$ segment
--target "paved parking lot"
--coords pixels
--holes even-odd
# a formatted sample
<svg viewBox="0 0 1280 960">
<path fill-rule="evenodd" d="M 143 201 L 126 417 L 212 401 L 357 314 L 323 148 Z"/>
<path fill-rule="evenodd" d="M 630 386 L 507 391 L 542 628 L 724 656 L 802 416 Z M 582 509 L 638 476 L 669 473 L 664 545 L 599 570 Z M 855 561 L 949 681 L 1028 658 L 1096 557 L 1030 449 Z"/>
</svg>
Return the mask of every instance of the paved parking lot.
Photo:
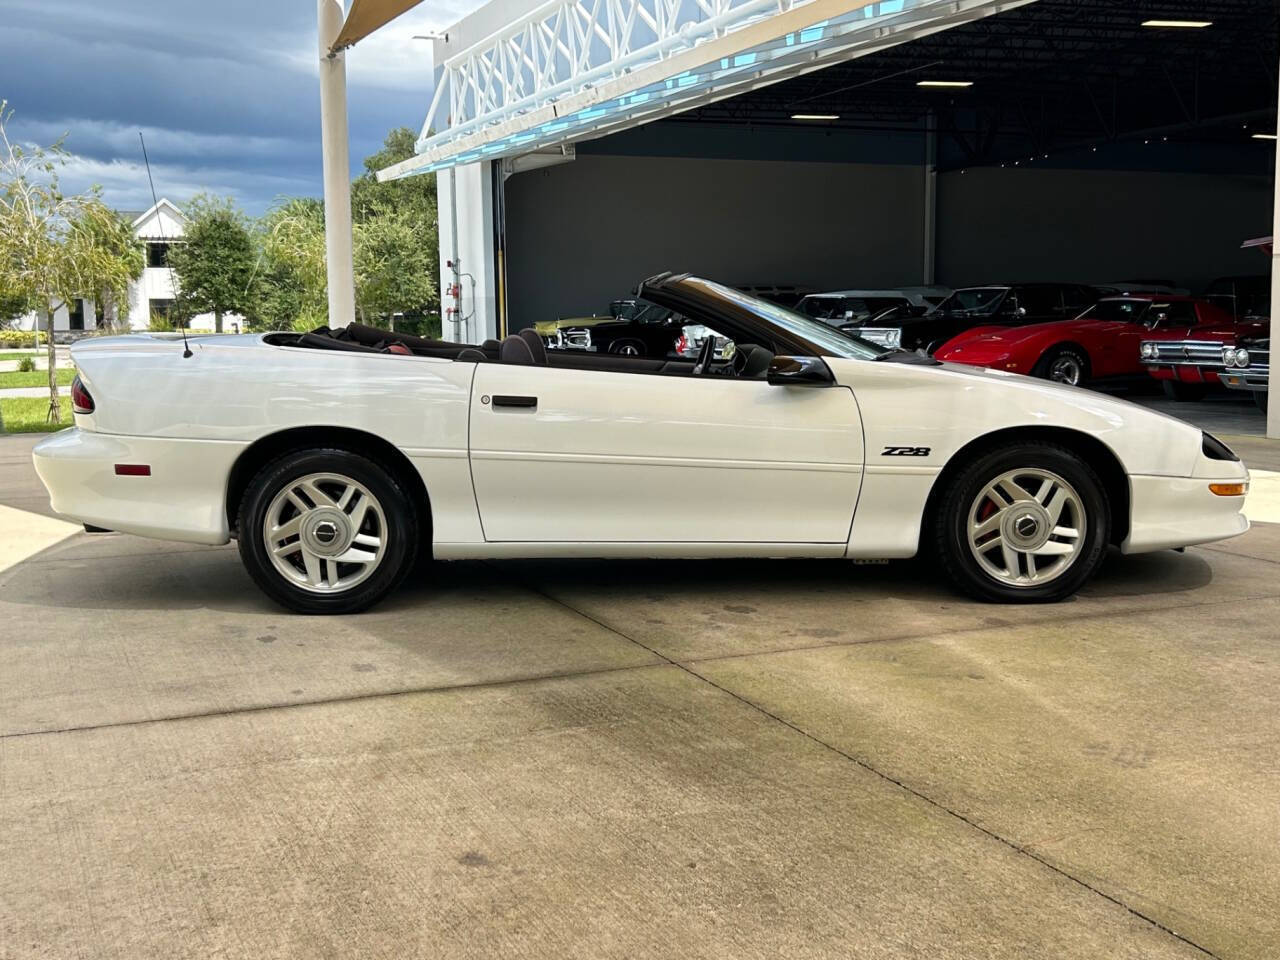
<svg viewBox="0 0 1280 960">
<path fill-rule="evenodd" d="M 290 616 L 265 601 L 242 570 L 234 548 L 193 548 L 115 535 L 88 537 L 52 519 L 28 458 L 35 438 L 0 437 L 0 957 L 499 957 L 1276 957 L 1280 942 L 1280 524 L 1211 548 L 1112 561 L 1078 599 L 1055 607 L 987 607 L 954 596 L 921 565 L 859 566 L 834 561 L 445 563 L 369 615 L 334 620 Z M 1280 471 L 1280 444 L 1240 440 L 1250 466 Z"/>
</svg>

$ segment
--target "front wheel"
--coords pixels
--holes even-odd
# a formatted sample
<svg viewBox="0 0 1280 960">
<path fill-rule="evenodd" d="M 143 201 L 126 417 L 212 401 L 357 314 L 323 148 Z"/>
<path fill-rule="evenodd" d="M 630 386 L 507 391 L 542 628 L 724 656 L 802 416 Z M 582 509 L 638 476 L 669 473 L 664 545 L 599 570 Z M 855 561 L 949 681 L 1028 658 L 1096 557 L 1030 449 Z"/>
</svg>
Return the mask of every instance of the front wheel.
<svg viewBox="0 0 1280 960">
<path fill-rule="evenodd" d="M 640 341 L 632 339 L 617 340 L 609 346 L 608 352 L 612 354 L 633 357 L 644 357 L 646 353 L 644 344 Z"/>
<path fill-rule="evenodd" d="M 945 492 L 934 519 L 934 542 L 944 569 L 961 590 L 981 600 L 996 602 L 1055 602 L 1071 596 L 1092 576 L 1104 557 L 1110 530 L 1110 508 L 1100 479 L 1084 461 L 1070 450 L 1048 443 L 1025 443 L 983 455 L 964 468 Z"/>
<path fill-rule="evenodd" d="M 1075 386 L 1083 385 L 1089 378 L 1090 365 L 1087 355 L 1081 350 L 1073 346 L 1061 346 L 1048 351 L 1035 366 L 1032 375 L 1055 382 Z"/>
<path fill-rule="evenodd" d="M 418 521 L 414 502 L 386 467 L 346 449 L 322 449 L 289 453 L 264 467 L 251 481 L 240 506 L 238 520 L 240 556 L 252 578 L 267 595 L 285 607 L 306 614 L 355 613 L 379 601 L 402 581 L 416 558 Z"/>
</svg>

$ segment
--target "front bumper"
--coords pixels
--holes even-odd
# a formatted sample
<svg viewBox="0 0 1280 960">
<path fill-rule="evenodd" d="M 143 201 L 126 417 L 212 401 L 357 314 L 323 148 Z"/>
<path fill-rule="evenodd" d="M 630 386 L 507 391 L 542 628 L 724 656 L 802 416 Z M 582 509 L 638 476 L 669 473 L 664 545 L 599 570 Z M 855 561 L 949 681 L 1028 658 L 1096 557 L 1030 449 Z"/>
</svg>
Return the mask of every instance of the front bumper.
<svg viewBox="0 0 1280 960">
<path fill-rule="evenodd" d="M 1221 384 L 1229 389 L 1253 392 L 1266 392 L 1269 388 L 1269 373 L 1265 371 L 1258 372 L 1247 369 L 1227 369 L 1220 376 Z"/>
<path fill-rule="evenodd" d="M 1246 497 L 1222 497 L 1210 492 L 1210 483 L 1248 483 L 1248 471 L 1240 464 L 1217 462 L 1217 471 L 1223 476 L 1178 478 L 1153 476 L 1130 476 L 1131 514 L 1129 534 L 1121 545 L 1123 554 L 1136 554 L 1178 548 L 1228 539 L 1246 533 L 1251 525 L 1242 512 Z"/>
<path fill-rule="evenodd" d="M 72 428 L 47 437 L 34 448 L 33 459 L 37 472 L 49 493 L 55 512 L 94 527 L 160 539 L 215 545 L 229 542 L 226 502 L 227 482 L 233 465 L 246 443 L 134 437 L 94 433 Z M 116 464 L 147 465 L 151 476 L 117 476 Z"/>
<path fill-rule="evenodd" d="M 1200 365 L 1192 364 L 1146 363 L 1147 372 L 1156 379 L 1195 384 L 1219 384 L 1219 372 L 1222 368 L 1213 368 Z"/>
</svg>

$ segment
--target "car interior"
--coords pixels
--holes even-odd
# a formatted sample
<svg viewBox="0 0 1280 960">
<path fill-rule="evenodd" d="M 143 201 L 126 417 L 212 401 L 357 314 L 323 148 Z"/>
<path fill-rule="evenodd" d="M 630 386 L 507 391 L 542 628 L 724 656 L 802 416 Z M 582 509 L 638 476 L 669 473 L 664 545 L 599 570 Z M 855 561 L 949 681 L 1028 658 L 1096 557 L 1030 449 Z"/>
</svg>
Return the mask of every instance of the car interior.
<svg viewBox="0 0 1280 960">
<path fill-rule="evenodd" d="M 431 357 L 465 362 L 544 366 L 601 371 L 682 376 L 717 376 L 744 379 L 764 379 L 774 356 L 773 351 L 759 345 L 738 343 L 730 358 L 716 359 L 717 337 L 706 336 L 697 359 L 653 359 L 579 351 L 548 350 L 541 336 L 527 328 L 500 341 L 491 339 L 479 345 L 462 344 L 388 331 L 353 322 L 347 328 L 331 329 L 325 326 L 303 334 L 271 334 L 266 339 L 268 343 L 289 347 L 377 354 Z"/>
</svg>

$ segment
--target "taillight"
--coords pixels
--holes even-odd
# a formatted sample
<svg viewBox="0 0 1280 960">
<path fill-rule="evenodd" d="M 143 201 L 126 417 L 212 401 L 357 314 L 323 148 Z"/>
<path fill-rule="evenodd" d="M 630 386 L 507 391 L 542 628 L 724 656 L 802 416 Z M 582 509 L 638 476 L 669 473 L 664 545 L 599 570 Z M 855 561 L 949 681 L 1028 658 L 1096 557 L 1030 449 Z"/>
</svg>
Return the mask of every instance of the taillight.
<svg viewBox="0 0 1280 960">
<path fill-rule="evenodd" d="M 78 414 L 90 414 L 94 412 L 95 408 L 94 400 L 79 377 L 76 376 L 71 385 L 71 396 L 73 411 Z"/>
</svg>

